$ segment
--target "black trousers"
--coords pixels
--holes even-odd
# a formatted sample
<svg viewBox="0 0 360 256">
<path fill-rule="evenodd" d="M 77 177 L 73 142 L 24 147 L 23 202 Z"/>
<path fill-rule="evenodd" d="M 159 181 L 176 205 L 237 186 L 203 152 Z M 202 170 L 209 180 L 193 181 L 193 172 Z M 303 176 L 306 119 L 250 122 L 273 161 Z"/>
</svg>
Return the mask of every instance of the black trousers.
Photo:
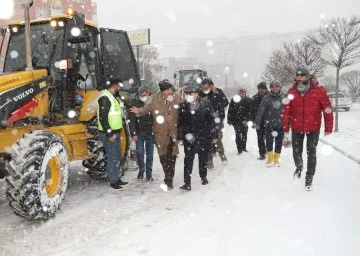
<svg viewBox="0 0 360 256">
<path fill-rule="evenodd" d="M 260 156 L 262 156 L 266 155 L 265 140 L 266 137 L 265 132 L 265 127 L 261 125 L 259 130 L 256 130 L 257 134 L 257 139 L 259 152 Z"/>
<path fill-rule="evenodd" d="M 246 150 L 247 136 L 248 130 L 248 126 L 246 125 L 240 124 L 236 124 L 234 125 L 235 135 L 235 140 L 237 147 L 238 153 L 242 153 L 242 151 Z"/>
<path fill-rule="evenodd" d="M 315 173 L 316 166 L 317 162 L 316 149 L 318 142 L 319 138 L 320 130 L 309 133 L 303 134 L 292 131 L 292 136 L 293 156 L 296 167 L 304 168 L 303 167 L 303 161 L 302 157 L 303 149 L 303 144 L 305 135 L 306 135 L 307 139 L 306 145 L 307 157 L 307 169 L 306 176 L 313 176 Z"/>
<path fill-rule="evenodd" d="M 271 127 L 267 127 L 265 128 L 266 138 L 266 149 L 268 152 L 273 150 L 273 145 L 275 141 L 275 149 L 274 151 L 277 153 L 281 153 L 283 137 L 284 135 L 282 128 Z"/>
<path fill-rule="evenodd" d="M 211 145 L 210 142 L 208 147 L 197 147 L 200 149 L 196 151 L 195 147 L 190 144 L 185 143 L 184 148 L 185 155 L 184 162 L 184 183 L 190 185 L 191 183 L 191 176 L 193 168 L 193 164 L 196 152 L 198 154 L 199 166 L 199 174 L 201 178 L 206 178 L 207 174 L 207 163 L 208 157 L 210 153 L 209 149 Z"/>
<path fill-rule="evenodd" d="M 172 187 L 173 180 L 175 172 L 175 168 L 176 158 L 177 156 L 172 154 L 175 143 L 170 137 L 169 139 L 169 143 L 167 149 L 167 151 L 165 155 L 159 155 L 160 161 L 162 165 L 165 176 L 164 183 L 165 181 L 165 184 Z"/>
</svg>

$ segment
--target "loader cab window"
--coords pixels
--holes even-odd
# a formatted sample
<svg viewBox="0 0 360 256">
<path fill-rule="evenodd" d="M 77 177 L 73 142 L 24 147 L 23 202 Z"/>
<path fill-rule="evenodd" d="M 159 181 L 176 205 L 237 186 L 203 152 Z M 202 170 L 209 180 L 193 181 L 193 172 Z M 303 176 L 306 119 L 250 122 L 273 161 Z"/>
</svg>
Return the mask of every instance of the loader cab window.
<svg viewBox="0 0 360 256">
<path fill-rule="evenodd" d="M 94 28 L 88 27 L 84 29 L 83 35 L 84 34 L 81 38 L 75 39 L 70 40 L 68 44 L 68 52 L 67 54 L 70 59 L 72 59 L 75 68 L 74 73 L 78 73 L 86 81 L 82 81 L 82 79 L 78 79 L 75 85 L 77 90 L 82 90 L 84 91 L 97 89 L 98 83 L 96 79 L 98 58 L 98 49 L 96 48 L 95 37 L 95 33 Z"/>
<path fill-rule="evenodd" d="M 105 84 L 108 79 L 113 76 L 119 77 L 123 82 L 123 86 L 120 91 L 132 92 L 136 92 L 138 87 L 140 86 L 140 79 L 134 54 L 129 40 L 127 35 L 125 31 L 110 29 L 100 29 L 101 41 L 101 64 L 102 84 Z"/>
<path fill-rule="evenodd" d="M 56 61 L 61 60 L 64 34 L 64 29 L 53 27 L 48 22 L 44 23 L 36 24 L 31 24 L 31 38 L 32 60 L 33 69 L 48 69 L 51 75 L 58 71 L 55 66 Z M 23 71 L 26 67 L 25 37 L 25 31 L 24 26 L 13 26 L 9 28 L 11 34 L 10 37 L 4 65 L 4 72 Z"/>
</svg>

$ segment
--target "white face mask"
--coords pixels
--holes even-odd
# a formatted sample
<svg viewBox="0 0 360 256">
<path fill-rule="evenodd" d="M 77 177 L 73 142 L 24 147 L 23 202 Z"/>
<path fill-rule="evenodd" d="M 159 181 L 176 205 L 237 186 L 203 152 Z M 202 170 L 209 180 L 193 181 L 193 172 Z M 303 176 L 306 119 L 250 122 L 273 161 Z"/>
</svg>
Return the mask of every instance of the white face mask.
<svg viewBox="0 0 360 256">
<path fill-rule="evenodd" d="M 194 100 L 194 96 L 190 95 L 185 95 L 185 100 L 190 103 L 192 103 Z"/>
<path fill-rule="evenodd" d="M 148 96 L 140 97 L 139 95 L 139 99 L 143 102 L 146 102 L 148 98 Z"/>
<path fill-rule="evenodd" d="M 202 91 L 206 94 L 209 94 L 211 90 L 212 89 L 210 89 Z"/>
</svg>

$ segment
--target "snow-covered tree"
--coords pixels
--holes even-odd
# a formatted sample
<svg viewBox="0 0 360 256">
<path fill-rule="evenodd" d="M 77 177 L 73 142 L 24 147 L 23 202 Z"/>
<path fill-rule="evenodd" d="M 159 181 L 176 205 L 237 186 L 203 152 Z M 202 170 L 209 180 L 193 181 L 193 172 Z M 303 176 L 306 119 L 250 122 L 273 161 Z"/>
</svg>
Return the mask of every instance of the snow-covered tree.
<svg viewBox="0 0 360 256">
<path fill-rule="evenodd" d="M 344 73 L 340 76 L 340 80 L 341 84 L 342 85 L 348 88 L 348 92 L 349 96 L 354 97 L 360 97 L 360 71 L 358 70 L 354 70 Z"/>
<path fill-rule="evenodd" d="M 335 132 L 338 132 L 338 103 L 339 81 L 340 70 L 345 67 L 351 66 L 352 65 L 360 60 L 360 17 L 354 16 L 350 18 L 333 18 L 325 21 L 318 30 L 309 32 L 306 36 L 306 40 L 314 43 L 322 48 L 322 56 L 327 64 L 336 68 L 336 98 L 335 109 L 336 113 L 335 118 Z"/>
</svg>

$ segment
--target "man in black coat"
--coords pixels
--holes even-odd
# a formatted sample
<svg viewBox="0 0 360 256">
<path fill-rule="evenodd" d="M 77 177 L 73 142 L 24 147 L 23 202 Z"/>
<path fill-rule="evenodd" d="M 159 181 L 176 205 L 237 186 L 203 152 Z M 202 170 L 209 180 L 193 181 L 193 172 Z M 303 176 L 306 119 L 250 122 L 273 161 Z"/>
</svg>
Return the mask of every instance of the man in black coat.
<svg viewBox="0 0 360 256">
<path fill-rule="evenodd" d="M 246 89 L 240 89 L 237 96 L 236 94 L 231 100 L 229 107 L 227 120 L 229 125 L 233 125 L 234 127 L 236 137 L 235 140 L 237 146 L 238 154 L 240 154 L 243 152 L 247 152 L 246 146 L 247 140 L 248 127 L 248 123 L 251 119 L 251 99 L 246 96 Z"/>
<path fill-rule="evenodd" d="M 223 91 L 215 86 L 211 79 L 207 78 L 202 80 L 201 87 L 202 91 L 199 92 L 200 98 L 208 100 L 211 104 L 214 111 L 214 115 L 216 126 L 218 136 L 216 146 L 216 151 L 218 152 L 221 159 L 224 164 L 227 164 L 227 159 L 222 141 L 224 125 L 223 120 L 224 122 L 225 116 L 225 108 L 228 106 L 229 102 L 226 96 Z M 209 169 L 213 169 L 213 154 L 209 154 L 208 165 Z"/>
<path fill-rule="evenodd" d="M 252 97 L 251 112 L 251 117 L 253 122 L 255 123 L 256 118 L 258 110 L 260 106 L 262 100 L 265 95 L 268 94 L 267 86 L 265 81 L 263 81 L 258 84 L 257 88 L 259 92 Z M 259 152 L 259 156 L 258 160 L 262 160 L 266 159 L 265 137 L 265 128 L 263 123 L 261 123 L 256 131 L 257 133 L 257 137 Z M 253 128 L 255 128 L 255 125 L 253 125 Z"/>
<path fill-rule="evenodd" d="M 137 160 L 139 167 L 138 179 L 143 179 L 145 170 L 146 172 L 146 181 L 153 181 L 152 174 L 153 161 L 154 149 L 154 138 L 152 130 L 153 119 L 151 112 L 143 116 L 136 116 L 134 113 L 130 112 L 129 117 L 129 126 L 132 140 L 136 142 L 136 152 Z M 144 106 L 148 99 L 150 94 L 149 88 L 143 85 L 139 87 L 137 96 L 130 103 L 131 107 L 135 107 L 140 108 Z M 146 155 L 146 163 L 145 160 L 145 153 Z"/>
<path fill-rule="evenodd" d="M 185 155 L 184 162 L 184 185 L 179 188 L 187 191 L 191 190 L 191 177 L 195 155 L 197 152 L 199 161 L 199 172 L 202 185 L 208 185 L 207 174 L 207 164 L 208 156 L 210 152 L 212 143 L 216 143 L 217 137 L 217 131 L 215 127 L 215 123 L 212 106 L 209 102 L 198 97 L 199 88 L 195 85 L 190 85 L 184 90 L 185 94 L 185 102 L 181 103 L 180 107 L 178 123 L 178 138 L 179 144 L 184 146 L 184 151 Z"/>
</svg>

